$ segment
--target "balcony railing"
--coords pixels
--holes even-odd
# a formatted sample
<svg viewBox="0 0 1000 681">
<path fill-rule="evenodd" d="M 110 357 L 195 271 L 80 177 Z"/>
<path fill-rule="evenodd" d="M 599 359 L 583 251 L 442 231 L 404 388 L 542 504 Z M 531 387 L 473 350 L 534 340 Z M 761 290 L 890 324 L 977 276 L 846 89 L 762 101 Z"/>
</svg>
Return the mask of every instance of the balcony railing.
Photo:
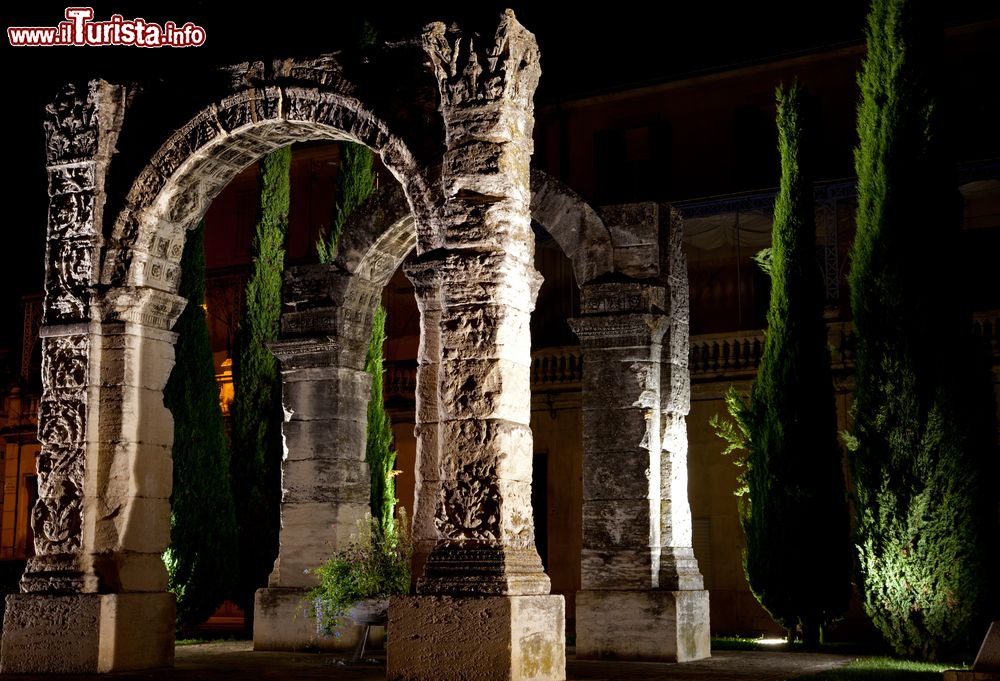
<svg viewBox="0 0 1000 681">
<path fill-rule="evenodd" d="M 729 333 L 691 336 L 689 366 L 692 378 L 704 380 L 715 378 L 745 378 L 754 376 L 761 359 L 764 343 L 764 330 L 748 330 Z M 828 325 L 828 346 L 830 350 L 832 366 L 836 369 L 846 369 L 854 366 L 856 338 L 853 324 L 849 322 L 833 322 Z M 995 363 L 1000 359 L 1000 309 L 976 313 L 973 317 L 973 334 L 988 346 Z"/>
<path fill-rule="evenodd" d="M 715 334 L 692 336 L 690 340 L 689 369 L 692 375 L 751 375 L 755 373 L 762 355 L 765 335 L 761 329 L 727 334 Z"/>
<path fill-rule="evenodd" d="M 693 379 L 702 382 L 725 378 L 753 378 L 760 363 L 764 344 L 764 330 L 749 330 L 722 334 L 695 335 L 690 338 L 689 368 Z M 553 390 L 557 391 L 578 389 L 582 380 L 583 360 L 579 346 L 561 346 L 541 349 L 532 353 L 531 386 L 534 391 Z M 835 370 L 853 368 L 855 340 L 853 325 L 848 322 L 834 322 L 828 325 L 828 342 L 831 352 L 831 363 Z M 384 382 L 386 398 L 392 397 L 412 399 L 415 391 L 417 368 L 414 361 L 386 362 Z M 8 394 L 4 401 L 7 429 L 17 425 L 36 427 L 40 396 Z M 976 313 L 973 318 L 973 334 L 989 347 L 994 364 L 1000 363 L 1000 309 Z M 231 372 L 216 377 L 231 382 Z"/>
<path fill-rule="evenodd" d="M 533 389 L 542 389 L 552 387 L 567 388 L 582 381 L 582 371 L 583 361 L 579 346 L 562 346 L 541 349 L 532 353 L 531 384 Z"/>
</svg>

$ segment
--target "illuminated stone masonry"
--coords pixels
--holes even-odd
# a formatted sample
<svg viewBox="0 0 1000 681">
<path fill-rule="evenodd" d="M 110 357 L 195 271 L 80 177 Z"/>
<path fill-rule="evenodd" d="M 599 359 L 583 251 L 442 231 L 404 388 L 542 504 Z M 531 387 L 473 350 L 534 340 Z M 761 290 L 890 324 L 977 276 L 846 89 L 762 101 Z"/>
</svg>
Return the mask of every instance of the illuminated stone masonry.
<svg viewBox="0 0 1000 681">
<path fill-rule="evenodd" d="M 583 362 L 583 517 L 582 590 L 576 594 L 577 657 L 680 661 L 694 660 L 710 656 L 709 601 L 692 549 L 692 524 L 687 492 L 687 438 L 685 418 L 689 410 L 690 388 L 688 368 L 688 292 L 680 219 L 668 206 L 643 204 L 604 209 L 603 216 L 612 232 L 636 237 L 615 250 L 618 275 L 582 285 L 581 316 L 570 322 L 580 339 Z"/>
<path fill-rule="evenodd" d="M 708 654 L 708 602 L 693 555 L 686 487 L 687 287 L 677 221 L 668 207 L 646 204 L 595 212 L 567 188 L 529 168 L 539 57 L 535 38 L 507 11 L 496 30 L 481 35 L 431 23 L 419 40 L 386 45 L 366 58 L 327 54 L 314 59 L 249 62 L 208 74 L 185 75 L 183 102 L 176 90 L 94 82 L 65 88 L 47 109 L 46 127 L 50 201 L 43 327 L 43 393 L 39 414 L 39 498 L 31 517 L 36 552 L 22 577 L 22 593 L 7 597 L 0 670 L 9 673 L 104 672 L 172 665 L 175 608 L 161 557 L 169 539 L 173 423 L 161 395 L 175 359 L 173 325 L 187 301 L 176 295 L 183 242 L 219 191 L 241 170 L 275 148 L 306 140 L 349 140 L 370 146 L 401 185 L 381 192 L 347 224 L 336 263 L 286 271 L 281 339 L 270 346 L 282 366 L 284 411 L 280 550 L 268 586 L 256 594 L 254 648 L 284 651 L 327 646 L 301 611 L 317 565 L 348 536 L 368 507 L 364 439 L 370 380 L 362 367 L 379 292 L 412 249 L 418 253 L 406 272 L 414 283 L 421 320 L 416 397 L 417 464 L 414 517 L 416 593 L 391 604 L 388 678 L 413 681 L 476 679 L 559 681 L 565 678 L 565 610 L 535 552 L 531 503 L 530 318 L 541 278 L 534 268 L 533 216 L 572 259 L 584 306 L 575 324 L 584 352 L 584 589 L 578 601 L 578 654 L 641 659 L 694 659 Z M 400 111 L 401 101 L 424 111 Z"/>
<path fill-rule="evenodd" d="M 395 599 L 390 608 L 388 678 L 426 681 L 475 678 L 560 680 L 565 678 L 564 598 L 552 595 L 535 547 L 530 497 L 532 445 L 530 426 L 530 316 L 541 279 L 533 267 L 534 245 L 530 214 L 530 166 L 533 120 L 532 99 L 540 73 L 536 40 L 507 13 L 493 39 L 469 37 L 443 24 L 428 25 L 422 40 L 438 81 L 446 144 L 441 177 L 444 203 L 437 218 L 438 248 L 421 253 L 407 273 L 417 289 L 423 334 L 418 362 L 417 426 L 420 456 L 438 460 L 436 467 L 420 462 L 419 504 L 433 503 L 435 539 L 414 596 Z M 432 500 L 426 497 L 427 488 L 437 491 Z"/>
</svg>

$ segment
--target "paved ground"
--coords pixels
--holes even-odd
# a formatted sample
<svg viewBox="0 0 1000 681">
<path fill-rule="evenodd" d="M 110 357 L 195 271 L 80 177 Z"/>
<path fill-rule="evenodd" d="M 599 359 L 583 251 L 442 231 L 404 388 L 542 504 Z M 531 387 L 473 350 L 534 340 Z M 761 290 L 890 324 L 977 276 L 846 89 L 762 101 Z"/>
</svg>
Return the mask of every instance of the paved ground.
<svg viewBox="0 0 1000 681">
<path fill-rule="evenodd" d="M 49 676 L 54 681 L 92 681 L 96 678 L 111 680 L 152 681 L 383 681 L 385 677 L 385 660 L 360 666 L 345 666 L 337 663 L 343 656 L 289 653 L 253 652 L 249 641 L 235 641 L 177 647 L 175 668 L 141 673 L 116 673 L 99 677 L 70 675 Z M 567 665 L 567 679 L 583 681 L 706 681 L 778 681 L 841 666 L 852 660 L 853 656 L 807 653 L 722 651 L 715 653 L 711 659 L 683 664 L 577 661 L 570 656 Z M 36 681 L 37 675 L 4 675 L 2 681 Z"/>
</svg>

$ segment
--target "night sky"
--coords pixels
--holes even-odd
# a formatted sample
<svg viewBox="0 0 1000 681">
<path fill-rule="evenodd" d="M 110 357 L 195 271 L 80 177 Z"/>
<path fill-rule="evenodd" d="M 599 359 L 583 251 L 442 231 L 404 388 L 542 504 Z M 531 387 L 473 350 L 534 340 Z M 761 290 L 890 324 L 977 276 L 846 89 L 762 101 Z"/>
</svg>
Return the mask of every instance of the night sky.
<svg viewBox="0 0 1000 681">
<path fill-rule="evenodd" d="M 578 4 L 545 2 L 425 2 L 399 6 L 370 2 L 328 2 L 324 13 L 314 3 L 276 2 L 272 13 L 248 13 L 239 4 L 202 1 L 151 2 L 92 2 L 98 21 L 114 14 L 154 21 L 192 22 L 206 28 L 206 45 L 188 49 L 119 47 L 11 48 L 6 39 L 0 41 L 6 86 L 3 106 L 6 137 L 5 227 L 9 246 L 0 274 L 0 346 L 15 347 L 20 333 L 18 298 L 23 294 L 41 290 L 46 203 L 42 109 L 62 82 L 98 77 L 114 81 L 153 79 L 195 69 L 245 60 L 322 53 L 346 44 L 365 13 L 386 39 L 415 37 L 429 20 L 457 21 L 462 27 L 477 26 L 491 32 L 503 7 L 512 6 L 522 24 L 535 33 L 541 49 L 542 77 L 536 99 L 539 103 L 664 80 L 703 70 L 712 70 L 819 47 L 861 41 L 867 3 L 860 0 L 842 0 L 824 5 L 810 2 L 697 2 L 693 7 L 676 3 L 607 3 L 607 12 L 587 12 Z M 64 3 L 38 2 L 4 3 L 3 26 L 53 26 L 63 19 Z M 949 24 L 998 15 L 997 2 L 962 0 L 947 3 Z"/>
</svg>

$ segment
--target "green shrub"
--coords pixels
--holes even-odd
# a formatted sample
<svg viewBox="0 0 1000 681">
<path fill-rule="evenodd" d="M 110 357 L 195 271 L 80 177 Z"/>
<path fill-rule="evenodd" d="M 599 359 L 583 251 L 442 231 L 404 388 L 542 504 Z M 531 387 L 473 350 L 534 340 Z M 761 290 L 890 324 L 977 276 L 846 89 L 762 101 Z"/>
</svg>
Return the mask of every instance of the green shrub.
<svg viewBox="0 0 1000 681">
<path fill-rule="evenodd" d="M 370 599 L 381 599 L 408 593 L 410 588 L 412 547 L 404 512 L 392 529 L 385 529 L 380 521 L 368 514 L 357 523 L 357 530 L 347 545 L 335 551 L 329 560 L 314 570 L 320 583 L 309 592 L 310 605 L 314 605 L 321 629 L 326 635 L 335 634 L 353 604 Z"/>
</svg>

